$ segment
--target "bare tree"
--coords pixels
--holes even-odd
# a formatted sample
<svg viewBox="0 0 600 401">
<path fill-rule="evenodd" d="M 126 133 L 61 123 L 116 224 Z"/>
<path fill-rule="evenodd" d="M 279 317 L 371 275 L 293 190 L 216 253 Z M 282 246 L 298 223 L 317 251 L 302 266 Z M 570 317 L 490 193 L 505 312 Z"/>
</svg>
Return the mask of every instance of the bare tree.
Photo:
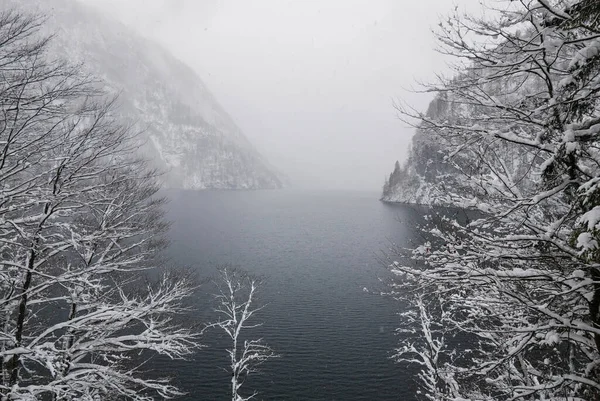
<svg viewBox="0 0 600 401">
<path fill-rule="evenodd" d="M 443 360 L 447 347 L 445 335 L 446 330 L 442 325 L 445 319 L 437 319 L 438 314 L 430 313 L 435 309 L 439 312 L 439 305 L 432 306 L 431 303 L 436 303 L 437 299 L 425 300 L 423 294 L 416 294 L 414 300 L 415 307 L 406 311 L 401 314 L 403 324 L 401 328 L 397 329 L 397 334 L 407 338 L 395 352 L 394 358 L 397 363 L 412 364 L 422 367 L 418 377 L 426 398 L 432 401 L 442 400 L 447 396 L 459 396 L 458 383 L 454 380 L 452 370 L 448 370 Z"/>
<path fill-rule="evenodd" d="M 258 290 L 262 284 L 261 280 L 237 269 L 229 268 L 223 268 L 219 270 L 220 276 L 217 284 L 218 292 L 215 296 L 216 306 L 215 311 L 220 317 L 219 321 L 208 326 L 216 327 L 224 331 L 231 340 L 231 346 L 227 350 L 230 361 L 231 383 L 231 401 L 242 401 L 254 398 L 258 393 L 254 392 L 249 396 L 242 396 L 239 391 L 249 374 L 257 371 L 257 367 L 268 360 L 279 356 L 261 339 L 246 339 L 245 331 L 262 325 L 262 323 L 255 323 L 251 321 L 256 313 L 264 307 L 258 306 L 256 298 Z"/>
<path fill-rule="evenodd" d="M 444 202 L 482 212 L 466 223 L 449 216 L 427 220 L 421 228 L 430 243 L 397 252 L 391 267 L 398 276 L 394 292 L 407 302 L 422 327 L 433 339 L 413 348 L 410 337 L 403 337 L 398 359 L 420 361 L 437 360 L 438 365 L 425 366 L 424 387 L 429 397 L 438 400 L 484 399 L 489 400 L 532 400 L 536 399 L 589 400 L 600 398 L 600 285 L 598 244 L 600 215 L 598 179 L 600 172 L 598 96 L 600 92 L 598 45 L 600 7 L 593 1 L 500 1 L 482 17 L 455 15 L 442 24 L 438 38 L 444 52 L 456 58 L 457 75 L 427 89 L 438 93 L 438 101 L 445 104 L 444 112 L 434 116 L 415 113 L 406 107 L 399 110 L 406 119 L 416 118 L 418 128 L 440 142 L 447 161 L 457 174 L 450 185 L 445 185 Z M 442 371 L 444 380 L 432 381 L 429 374 Z M 448 341 L 458 335 L 464 342 Z M 427 329 L 434 320 L 436 330 Z"/>
<path fill-rule="evenodd" d="M 0 362 L 2 371 L 0 390 L 1 400 L 53 399 L 58 400 L 92 400 L 118 398 L 149 400 L 157 396 L 167 398 L 182 394 L 165 379 L 143 378 L 138 355 L 162 354 L 172 358 L 183 358 L 196 348 L 196 334 L 174 322 L 175 315 L 186 312 L 182 302 L 192 293 L 191 282 L 166 275 L 155 285 L 142 285 L 140 272 L 161 267 L 157 256 L 166 243 L 164 235 L 168 226 L 163 219 L 163 201 L 157 194 L 156 174 L 148 170 L 144 162 L 133 157 L 136 146 L 134 131 L 111 116 L 114 101 L 104 99 L 93 80 L 82 74 L 80 67 L 53 60 L 47 53 L 48 38 L 41 37 L 38 30 L 43 19 L 5 10 L 0 15 L 0 90 L 3 117 L 0 121 L 0 264 Z"/>
</svg>

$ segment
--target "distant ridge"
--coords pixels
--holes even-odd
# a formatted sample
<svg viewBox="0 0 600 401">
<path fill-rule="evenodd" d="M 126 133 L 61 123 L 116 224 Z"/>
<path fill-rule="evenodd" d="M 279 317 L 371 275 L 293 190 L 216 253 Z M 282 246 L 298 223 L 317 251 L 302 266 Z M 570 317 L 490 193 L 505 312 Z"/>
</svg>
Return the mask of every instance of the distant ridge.
<svg viewBox="0 0 600 401">
<path fill-rule="evenodd" d="M 0 0 L 3 10 L 13 6 L 28 12 L 38 13 L 48 17 L 45 31 L 57 34 L 52 46 L 57 56 L 77 63 L 81 62 L 89 72 L 103 80 L 108 91 L 119 95 L 118 113 L 144 131 L 144 145 L 141 150 L 153 161 L 155 166 L 164 172 L 164 187 L 192 189 L 269 189 L 282 187 L 284 178 L 254 148 L 224 109 L 219 104 L 196 73 L 160 46 L 140 36 L 121 23 L 106 16 L 92 7 L 73 0 Z"/>
</svg>

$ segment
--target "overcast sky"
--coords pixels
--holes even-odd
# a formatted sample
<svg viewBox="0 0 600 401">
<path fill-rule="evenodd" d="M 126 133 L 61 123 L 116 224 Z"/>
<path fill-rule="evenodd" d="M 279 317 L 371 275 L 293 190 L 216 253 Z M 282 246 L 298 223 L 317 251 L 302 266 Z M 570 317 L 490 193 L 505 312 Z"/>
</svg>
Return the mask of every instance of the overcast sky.
<svg viewBox="0 0 600 401">
<path fill-rule="evenodd" d="M 393 104 L 393 99 L 403 99 L 423 111 L 432 97 L 411 93 L 415 80 L 432 81 L 435 72 L 445 71 L 444 59 L 434 51 L 435 42 L 431 30 L 457 3 L 462 7 L 473 7 L 477 0 L 425 0 L 411 1 L 389 0 L 84 0 L 101 8 L 171 50 L 174 55 L 194 68 L 251 141 L 275 166 L 288 175 L 295 187 L 379 190 L 395 161 L 406 157 L 413 131 L 397 119 Z"/>
</svg>

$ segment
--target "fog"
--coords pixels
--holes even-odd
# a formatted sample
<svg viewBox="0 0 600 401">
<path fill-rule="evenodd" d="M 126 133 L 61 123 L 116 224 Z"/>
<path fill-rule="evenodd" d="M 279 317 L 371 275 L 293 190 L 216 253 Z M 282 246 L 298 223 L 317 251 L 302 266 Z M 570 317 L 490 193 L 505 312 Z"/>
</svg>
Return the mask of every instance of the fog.
<svg viewBox="0 0 600 401">
<path fill-rule="evenodd" d="M 145 36 L 158 41 L 197 72 L 254 145 L 277 168 L 286 174 L 294 187 L 314 188 L 379 190 L 395 161 L 405 159 L 413 130 L 398 120 L 393 104 L 394 99 L 401 99 L 423 111 L 432 96 L 413 93 L 416 81 L 433 81 L 436 72 L 447 70 L 442 56 L 434 51 L 435 41 L 431 30 L 443 15 L 456 6 L 449 0 L 400 1 L 396 0 L 339 0 L 317 1 L 283 0 L 83 0 L 122 20 Z M 475 4 L 473 0 L 460 2 L 460 8 Z"/>
</svg>

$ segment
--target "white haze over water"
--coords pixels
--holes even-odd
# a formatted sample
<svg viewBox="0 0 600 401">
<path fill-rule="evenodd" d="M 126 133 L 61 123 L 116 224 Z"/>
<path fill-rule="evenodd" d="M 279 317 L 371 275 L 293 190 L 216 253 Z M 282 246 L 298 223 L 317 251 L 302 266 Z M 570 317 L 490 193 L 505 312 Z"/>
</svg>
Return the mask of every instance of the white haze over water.
<svg viewBox="0 0 600 401">
<path fill-rule="evenodd" d="M 458 3 L 462 9 L 477 7 L 477 0 L 421 0 L 417 1 L 375 0 L 81 0 L 95 5 L 170 49 L 174 55 L 194 68 L 251 141 L 275 166 L 288 175 L 295 187 L 314 188 L 379 190 L 395 161 L 406 157 L 413 131 L 397 119 L 392 100 L 399 98 L 424 111 L 432 96 L 409 92 L 416 80 L 432 82 L 435 73 L 447 71 L 443 57 L 434 51 L 435 42 L 431 29 Z"/>
</svg>

